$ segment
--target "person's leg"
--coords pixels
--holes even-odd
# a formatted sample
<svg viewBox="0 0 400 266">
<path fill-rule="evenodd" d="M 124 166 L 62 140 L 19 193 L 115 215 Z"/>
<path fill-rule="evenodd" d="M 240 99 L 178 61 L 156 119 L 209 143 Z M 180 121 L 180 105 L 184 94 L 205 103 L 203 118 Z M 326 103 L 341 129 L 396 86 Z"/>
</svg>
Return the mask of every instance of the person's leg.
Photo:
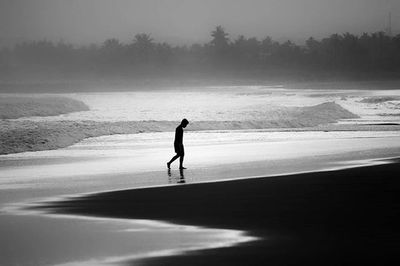
<svg viewBox="0 0 400 266">
<path fill-rule="evenodd" d="M 180 148 L 180 167 L 178 168 L 182 169 L 186 169 L 187 168 L 183 167 L 184 153 L 184 148 L 183 144 Z"/>
<path fill-rule="evenodd" d="M 183 169 L 184 169 L 183 165 L 184 155 L 181 155 L 180 158 L 180 167 L 178 168 Z"/>
<path fill-rule="evenodd" d="M 176 159 L 180 157 L 180 156 L 181 155 L 177 154 L 173 157 L 172 158 L 168 163 L 167 161 L 167 167 L 170 168 L 170 164 L 176 160 Z"/>
</svg>

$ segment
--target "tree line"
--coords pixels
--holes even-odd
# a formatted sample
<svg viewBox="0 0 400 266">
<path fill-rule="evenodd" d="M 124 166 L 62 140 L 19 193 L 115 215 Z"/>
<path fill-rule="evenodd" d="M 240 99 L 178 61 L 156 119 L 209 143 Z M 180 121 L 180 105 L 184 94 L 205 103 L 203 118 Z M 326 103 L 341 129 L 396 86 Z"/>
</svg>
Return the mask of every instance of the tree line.
<svg viewBox="0 0 400 266">
<path fill-rule="evenodd" d="M 130 74 L 135 73 L 160 72 L 174 69 L 203 71 L 227 70 L 240 70 L 247 71 L 277 69 L 292 69 L 318 71 L 394 72 L 400 69 L 400 34 L 396 36 L 388 36 L 384 32 L 366 33 L 358 36 L 349 33 L 341 34 L 334 34 L 320 40 L 311 37 L 302 45 L 296 44 L 290 41 L 278 42 L 268 37 L 260 40 L 254 37 L 248 38 L 242 35 L 232 40 L 223 27 L 218 26 L 210 33 L 210 42 L 202 44 L 194 44 L 190 46 L 174 46 L 164 42 L 155 42 L 150 35 L 145 33 L 135 35 L 130 43 L 123 43 L 116 38 L 107 39 L 100 45 L 93 44 L 79 47 L 62 42 L 56 43 L 47 40 L 18 43 L 11 48 L 3 48 L 0 52 L 0 69 L 2 73 L 11 74 L 15 71 L 29 69 L 47 69 L 66 73 L 81 72 Z"/>
</svg>

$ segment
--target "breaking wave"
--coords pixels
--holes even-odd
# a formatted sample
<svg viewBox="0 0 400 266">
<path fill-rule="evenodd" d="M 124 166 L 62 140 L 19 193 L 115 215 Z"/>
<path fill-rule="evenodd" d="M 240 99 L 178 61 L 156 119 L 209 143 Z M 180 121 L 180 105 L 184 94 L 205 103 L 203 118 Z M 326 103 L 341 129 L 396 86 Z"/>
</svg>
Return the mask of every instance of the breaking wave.
<svg viewBox="0 0 400 266">
<path fill-rule="evenodd" d="M 173 131 L 179 122 L 175 121 L 130 121 L 108 122 L 84 121 L 45 121 L 41 122 L 4 120 L 0 122 L 0 154 L 5 154 L 28 151 L 33 151 L 55 149 L 69 146 L 86 138 L 105 135 L 120 134 L 130 134 L 146 132 L 152 132 Z M 306 107 L 282 107 L 264 114 L 263 119 L 238 121 L 191 121 L 189 130 L 227 130 L 250 129 L 287 128 L 293 128 L 310 127 L 328 123 L 333 123 L 341 119 L 357 118 L 358 116 L 350 112 L 334 102 L 328 102 L 317 105 Z"/>
<path fill-rule="evenodd" d="M 374 104 L 387 102 L 390 101 L 395 101 L 400 100 L 400 98 L 399 97 L 385 96 L 378 96 L 374 97 L 371 97 L 365 98 L 359 101 L 362 103 Z"/>
<path fill-rule="evenodd" d="M 89 107 L 83 102 L 65 97 L 56 97 L 0 97 L 0 119 L 13 119 L 22 117 L 43 116 L 54 116 L 73 112 L 84 111 L 88 111 Z"/>
</svg>

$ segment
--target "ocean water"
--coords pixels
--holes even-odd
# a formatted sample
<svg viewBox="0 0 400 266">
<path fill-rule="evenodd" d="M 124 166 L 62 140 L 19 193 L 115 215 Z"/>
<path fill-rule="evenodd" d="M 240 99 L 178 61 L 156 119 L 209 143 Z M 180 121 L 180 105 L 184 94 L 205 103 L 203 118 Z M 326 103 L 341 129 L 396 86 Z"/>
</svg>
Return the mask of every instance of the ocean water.
<svg viewBox="0 0 400 266">
<path fill-rule="evenodd" d="M 400 90 L 363 90 L 358 88 L 290 89 L 284 86 L 237 86 L 231 87 L 206 87 L 174 88 L 169 90 L 102 93 L 79 93 L 62 95 L 84 101 L 92 110 L 51 117 L 35 117 L 16 119 L 36 121 L 90 120 L 99 121 L 139 121 L 143 120 L 178 121 L 185 117 L 194 123 L 198 121 L 259 121 L 270 118 L 289 119 L 292 115 L 290 107 L 305 108 L 328 102 L 334 102 L 360 118 L 340 120 L 336 124 L 354 125 L 354 130 L 340 131 L 258 130 L 224 130 L 190 131 L 190 123 L 184 137 L 186 155 L 185 162 L 188 169 L 183 172 L 178 171 L 176 162 L 168 172 L 165 164 L 173 154 L 173 132 L 155 132 L 125 135 L 114 135 L 87 139 L 72 146 L 57 150 L 20 153 L 0 156 L 0 265 L 120 265 L 125 261 L 147 257 L 181 253 L 193 250 L 234 245 L 255 240 L 240 231 L 175 225 L 161 221 L 145 221 L 49 215 L 42 213 L 27 211 L 25 207 L 71 195 L 76 196 L 85 193 L 151 186 L 165 186 L 264 176 L 342 168 L 374 163 L 386 163 L 381 159 L 400 156 L 400 133 L 397 128 L 385 130 L 356 131 L 358 124 L 400 124 Z"/>
<path fill-rule="evenodd" d="M 284 119 L 284 111 L 291 107 L 306 107 L 328 102 L 334 102 L 362 118 L 343 122 L 344 123 L 395 122 L 400 122 L 400 90 L 378 90 L 344 89 L 324 88 L 324 90 L 312 89 L 291 89 L 280 86 L 258 86 L 196 87 L 174 88 L 166 90 L 151 91 L 84 93 L 61 94 L 84 102 L 90 107 L 91 111 L 78 112 L 51 117 L 37 117 L 21 118 L 17 120 L 49 121 L 72 120 L 117 121 L 140 121 L 144 120 L 167 121 L 180 121 L 184 116 L 191 121 L 256 121 L 270 119 L 276 117 Z M 40 96 L 54 96 L 50 94 L 44 94 Z"/>
</svg>

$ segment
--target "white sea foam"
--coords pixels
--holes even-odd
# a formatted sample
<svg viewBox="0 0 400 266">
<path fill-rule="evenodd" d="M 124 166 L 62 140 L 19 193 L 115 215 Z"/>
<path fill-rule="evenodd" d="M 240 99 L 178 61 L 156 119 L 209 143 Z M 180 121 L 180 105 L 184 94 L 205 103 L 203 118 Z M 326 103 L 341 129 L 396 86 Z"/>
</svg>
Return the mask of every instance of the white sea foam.
<svg viewBox="0 0 400 266">
<path fill-rule="evenodd" d="M 85 102 L 90 107 L 90 111 L 53 117 L 26 118 L 21 120 L 39 121 L 80 120 L 103 121 L 140 121 L 145 120 L 168 121 L 177 121 L 185 117 L 192 121 L 230 121 L 263 120 L 266 115 L 282 112 L 282 107 L 300 107 L 317 105 L 327 101 L 324 99 L 307 97 L 303 91 L 289 90 L 279 87 L 245 86 L 238 86 L 234 87 L 224 87 L 178 88 L 174 90 L 154 91 L 118 92 L 110 93 L 80 93 L 63 95 Z"/>
</svg>

